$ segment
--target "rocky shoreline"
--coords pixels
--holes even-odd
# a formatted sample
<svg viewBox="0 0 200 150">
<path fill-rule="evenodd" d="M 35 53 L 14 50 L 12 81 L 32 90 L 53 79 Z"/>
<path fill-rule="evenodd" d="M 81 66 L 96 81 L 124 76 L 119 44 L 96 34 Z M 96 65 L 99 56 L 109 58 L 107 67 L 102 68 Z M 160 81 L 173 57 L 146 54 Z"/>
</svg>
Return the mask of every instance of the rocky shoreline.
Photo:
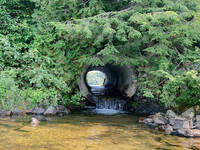
<svg viewBox="0 0 200 150">
<path fill-rule="evenodd" d="M 6 116 L 12 116 L 29 115 L 35 115 L 42 116 L 40 115 L 49 116 L 63 116 L 67 115 L 71 112 L 70 109 L 69 109 L 62 105 L 61 105 L 54 107 L 55 106 L 50 106 L 46 109 L 42 106 L 34 108 L 30 110 L 23 110 L 15 108 L 15 109 L 7 111 L 1 110 L 0 111 L 0 115 L 1 117 Z"/>
<path fill-rule="evenodd" d="M 157 130 L 160 130 L 165 131 L 166 134 L 168 134 L 187 137 L 200 137 L 200 109 L 197 105 L 197 107 L 193 107 L 189 109 L 182 113 L 182 114 L 178 115 L 174 112 L 172 110 L 168 110 L 164 113 L 165 112 L 159 112 L 154 114 L 147 117 L 140 117 L 139 119 L 139 123 L 145 124 Z M 46 109 L 42 106 L 28 110 L 15 109 L 8 111 L 6 111 L 0 110 L 0 117 L 4 117 L 8 116 L 13 117 L 11 116 L 32 115 L 36 117 L 31 119 L 31 124 L 37 124 L 42 120 L 48 120 L 48 116 L 64 116 L 68 115 L 71 111 L 63 105 L 61 105 L 54 107 L 55 106 L 50 106 Z"/>
<path fill-rule="evenodd" d="M 139 122 L 145 124 L 158 130 L 166 131 L 164 132 L 167 134 L 188 137 L 200 137 L 200 118 L 199 107 L 193 107 L 182 113 L 183 114 L 178 115 L 174 112 L 171 110 L 167 110 L 166 113 L 163 113 L 159 112 L 154 115 L 151 115 L 147 117 L 143 118 L 139 118 Z"/>
</svg>

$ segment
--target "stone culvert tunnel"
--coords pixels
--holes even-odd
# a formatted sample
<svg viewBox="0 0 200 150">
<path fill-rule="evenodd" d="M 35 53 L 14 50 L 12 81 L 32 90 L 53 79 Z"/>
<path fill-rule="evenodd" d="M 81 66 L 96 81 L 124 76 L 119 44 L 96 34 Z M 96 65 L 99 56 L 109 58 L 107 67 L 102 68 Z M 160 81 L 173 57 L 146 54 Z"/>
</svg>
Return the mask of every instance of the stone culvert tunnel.
<svg viewBox="0 0 200 150">
<path fill-rule="evenodd" d="M 86 98 L 92 103 L 96 104 L 98 101 L 100 95 L 102 97 L 100 98 L 104 98 L 119 99 L 127 100 L 129 99 L 135 94 L 136 90 L 136 78 L 134 71 L 132 67 L 128 65 L 123 66 L 110 64 L 106 64 L 108 65 L 98 67 L 86 66 L 84 67 L 80 78 L 79 87 L 80 91 L 83 95 Z M 105 75 L 105 80 L 102 86 L 101 87 L 91 86 L 86 79 L 88 74 L 93 71 L 100 72 Z"/>
</svg>

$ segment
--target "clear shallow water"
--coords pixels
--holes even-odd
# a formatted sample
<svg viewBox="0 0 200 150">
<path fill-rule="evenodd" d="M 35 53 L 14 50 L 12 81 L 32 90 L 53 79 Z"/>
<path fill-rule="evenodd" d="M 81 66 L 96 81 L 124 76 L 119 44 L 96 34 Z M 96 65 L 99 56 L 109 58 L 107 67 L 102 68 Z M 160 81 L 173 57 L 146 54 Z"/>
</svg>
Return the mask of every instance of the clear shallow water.
<svg viewBox="0 0 200 150">
<path fill-rule="evenodd" d="M 112 116 L 90 115 L 77 114 L 73 114 L 62 118 L 54 118 L 50 121 L 46 122 L 41 122 L 41 124 L 33 128 L 28 122 L 29 118 L 23 117 L 16 119 L 0 118 L 0 150 L 179 150 L 196 149 L 200 148 L 200 139 L 190 139 L 166 135 L 161 132 L 156 131 L 137 123 L 137 118 L 131 115 Z"/>
</svg>

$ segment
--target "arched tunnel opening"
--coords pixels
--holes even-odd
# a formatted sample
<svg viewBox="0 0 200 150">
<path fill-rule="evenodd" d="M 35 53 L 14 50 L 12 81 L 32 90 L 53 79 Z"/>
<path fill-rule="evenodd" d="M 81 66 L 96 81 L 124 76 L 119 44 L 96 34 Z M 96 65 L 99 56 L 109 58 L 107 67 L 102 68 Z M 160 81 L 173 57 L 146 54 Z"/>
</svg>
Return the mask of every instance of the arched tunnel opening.
<svg viewBox="0 0 200 150">
<path fill-rule="evenodd" d="M 88 104 L 100 109 L 105 109 L 126 110 L 127 108 L 127 103 L 135 93 L 136 91 L 136 77 L 134 71 L 134 70 L 131 66 L 127 65 L 123 66 L 114 64 L 107 64 L 104 66 L 99 66 L 95 67 L 91 66 L 85 66 L 81 74 L 81 80 L 80 78 L 79 88 L 81 92 L 86 99 Z"/>
</svg>

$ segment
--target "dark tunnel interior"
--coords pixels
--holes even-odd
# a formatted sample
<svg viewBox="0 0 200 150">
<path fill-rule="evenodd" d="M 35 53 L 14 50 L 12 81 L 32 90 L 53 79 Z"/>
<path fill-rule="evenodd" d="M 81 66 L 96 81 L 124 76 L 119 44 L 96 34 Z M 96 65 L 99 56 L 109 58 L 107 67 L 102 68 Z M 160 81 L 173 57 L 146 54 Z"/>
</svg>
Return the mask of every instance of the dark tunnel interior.
<svg viewBox="0 0 200 150">
<path fill-rule="evenodd" d="M 120 98 L 127 99 L 131 98 L 134 94 L 136 90 L 136 87 L 135 76 L 133 68 L 129 66 L 123 66 L 111 64 L 107 64 L 104 66 L 99 66 L 95 67 L 91 66 L 85 66 L 81 75 L 81 79 L 79 84 L 79 88 L 81 92 L 85 97 L 91 101 L 95 102 L 98 96 L 114 98 Z M 91 72 L 97 72 L 101 74 L 104 74 L 105 78 L 103 83 L 101 84 L 103 85 L 92 85 L 88 82 L 87 75 Z M 92 77 L 91 77 L 89 78 L 94 78 Z"/>
<path fill-rule="evenodd" d="M 118 86 L 121 78 L 123 76 L 120 76 L 119 71 L 115 66 L 111 65 L 106 65 L 103 67 L 89 67 L 86 73 L 85 78 L 85 82 L 91 94 L 97 95 L 114 96 L 119 96 L 123 94 L 118 90 Z M 103 74 L 105 74 L 105 78 L 103 83 L 104 84 L 99 86 L 99 85 L 94 86 L 89 84 L 86 78 L 88 73 L 92 72 L 96 72 L 94 71 L 98 72 L 97 71 Z"/>
</svg>

